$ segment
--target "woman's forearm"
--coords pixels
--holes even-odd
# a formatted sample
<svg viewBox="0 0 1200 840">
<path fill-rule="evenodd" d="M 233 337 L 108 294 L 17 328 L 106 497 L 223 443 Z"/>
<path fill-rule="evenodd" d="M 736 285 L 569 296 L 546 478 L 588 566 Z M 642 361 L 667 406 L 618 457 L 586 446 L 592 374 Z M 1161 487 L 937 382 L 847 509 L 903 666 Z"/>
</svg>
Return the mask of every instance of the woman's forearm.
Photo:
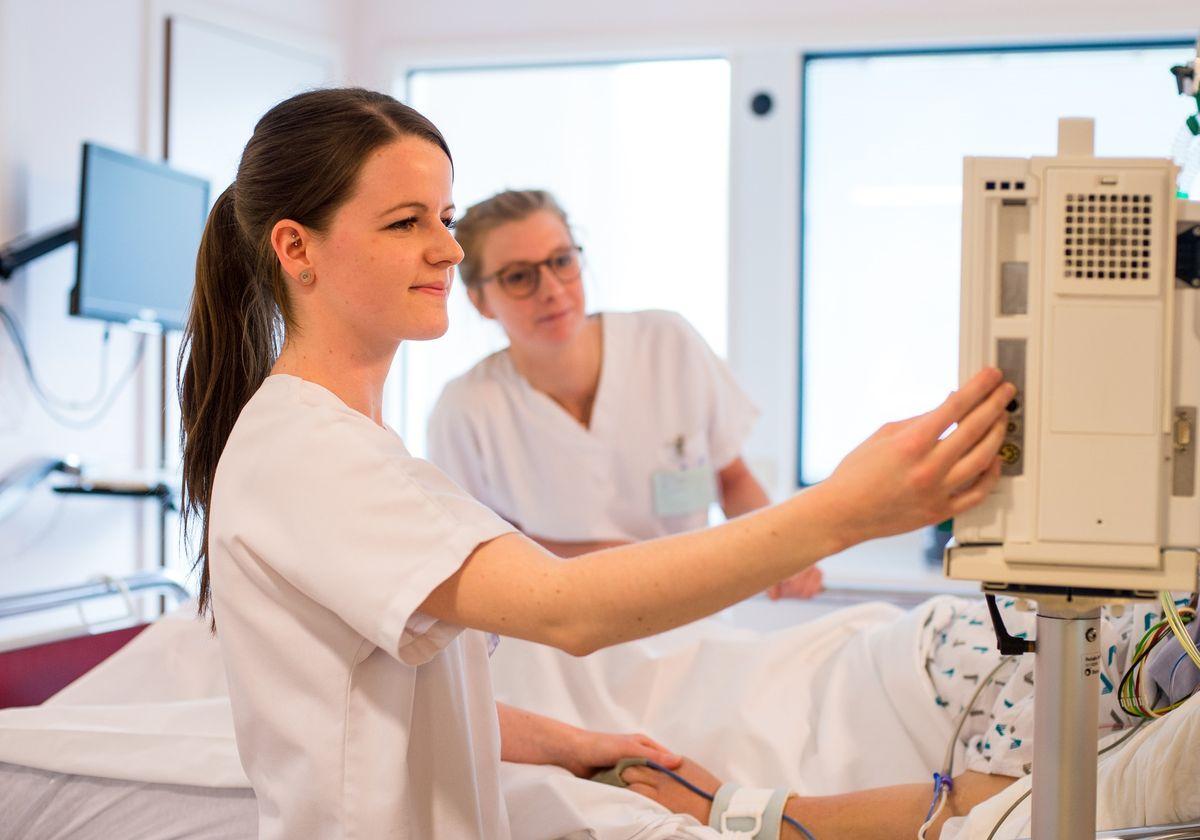
<svg viewBox="0 0 1200 840">
<path fill-rule="evenodd" d="M 559 721 L 501 703 L 497 703 L 501 743 L 501 760 L 529 764 L 562 764 L 564 746 L 577 730 L 573 727 Z"/>
<path fill-rule="evenodd" d="M 421 606 L 423 613 L 456 624 L 547 644 L 580 656 L 608 645 L 656 634 L 709 615 L 744 598 L 842 548 L 845 542 L 834 500 L 827 500 L 819 485 L 781 504 L 736 519 L 708 531 L 688 533 L 596 552 L 566 561 L 556 558 L 521 534 L 505 535 L 480 546 L 454 575 L 435 589 Z"/>
<path fill-rule="evenodd" d="M 766 587 L 842 549 L 847 541 L 837 524 L 839 520 L 816 487 L 779 505 L 745 515 L 715 528 L 635 544 L 580 557 L 562 567 L 560 587 L 566 602 L 580 597 L 589 606 L 571 614 L 571 636 L 585 653 L 613 644 L 651 635 L 700 619 L 762 591 Z"/>
</svg>

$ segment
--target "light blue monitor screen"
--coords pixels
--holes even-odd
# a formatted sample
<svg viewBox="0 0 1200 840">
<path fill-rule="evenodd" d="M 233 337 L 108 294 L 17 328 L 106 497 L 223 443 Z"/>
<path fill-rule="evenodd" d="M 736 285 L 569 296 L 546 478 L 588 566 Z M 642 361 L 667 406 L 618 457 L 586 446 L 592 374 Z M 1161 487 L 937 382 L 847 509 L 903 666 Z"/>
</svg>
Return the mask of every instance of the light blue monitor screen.
<svg viewBox="0 0 1200 840">
<path fill-rule="evenodd" d="M 71 302 L 71 314 L 125 323 L 134 320 L 160 323 L 164 328 L 179 329 L 185 323 L 194 281 L 196 257 L 209 206 L 209 182 L 167 167 L 87 142 L 84 146 L 77 276 Z"/>
</svg>

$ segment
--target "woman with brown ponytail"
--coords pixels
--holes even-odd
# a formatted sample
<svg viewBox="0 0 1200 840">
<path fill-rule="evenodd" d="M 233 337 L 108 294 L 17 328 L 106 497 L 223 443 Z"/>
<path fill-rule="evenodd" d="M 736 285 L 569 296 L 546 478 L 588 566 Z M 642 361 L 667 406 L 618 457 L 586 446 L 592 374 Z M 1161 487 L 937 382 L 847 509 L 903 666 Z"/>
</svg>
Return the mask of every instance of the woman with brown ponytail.
<svg viewBox="0 0 1200 840">
<path fill-rule="evenodd" d="M 597 552 L 564 562 L 519 533 L 428 464 L 411 457 L 381 416 L 383 385 L 400 341 L 435 338 L 447 330 L 446 295 L 461 252 L 452 235 L 452 163 L 445 142 L 430 121 L 387 96 L 355 88 L 306 92 L 275 106 L 260 120 L 242 156 L 236 180 L 214 206 L 201 244 L 193 306 L 181 356 L 185 506 L 199 540 L 202 609 L 210 609 L 222 645 L 242 762 L 257 794 L 262 838 L 506 838 L 508 827 L 498 782 L 500 760 L 559 764 L 580 775 L 625 756 L 645 756 L 673 767 L 678 761 L 649 738 L 586 732 L 493 703 L 487 665 L 490 633 L 516 636 L 580 654 L 682 625 L 732 604 L 850 544 L 942 520 L 983 500 L 998 478 L 999 418 L 1013 391 L 994 370 L 983 371 L 931 413 L 886 426 L 849 456 L 828 481 L 784 502 L 710 529 Z"/>
</svg>

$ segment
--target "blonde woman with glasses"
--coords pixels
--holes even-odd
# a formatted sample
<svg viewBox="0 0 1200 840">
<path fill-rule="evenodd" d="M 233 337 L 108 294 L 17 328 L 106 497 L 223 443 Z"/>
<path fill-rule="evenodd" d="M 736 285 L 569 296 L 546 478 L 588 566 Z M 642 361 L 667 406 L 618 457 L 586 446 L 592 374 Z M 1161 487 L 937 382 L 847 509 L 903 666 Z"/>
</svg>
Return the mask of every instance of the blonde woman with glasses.
<svg viewBox="0 0 1200 840">
<path fill-rule="evenodd" d="M 466 255 L 458 271 L 478 312 L 502 326 L 510 345 L 447 385 L 430 418 L 429 457 L 470 492 L 551 551 L 564 557 L 705 527 L 712 502 L 716 501 L 729 519 L 770 504 L 766 492 L 748 468 L 740 452 L 758 413 L 723 361 L 679 314 L 661 311 L 586 313 L 581 246 L 575 241 L 565 212 L 550 193 L 540 190 L 505 191 L 471 207 L 457 224 L 456 236 Z M 772 596 L 810 597 L 821 589 L 821 570 L 813 566 L 768 590 Z"/>
</svg>

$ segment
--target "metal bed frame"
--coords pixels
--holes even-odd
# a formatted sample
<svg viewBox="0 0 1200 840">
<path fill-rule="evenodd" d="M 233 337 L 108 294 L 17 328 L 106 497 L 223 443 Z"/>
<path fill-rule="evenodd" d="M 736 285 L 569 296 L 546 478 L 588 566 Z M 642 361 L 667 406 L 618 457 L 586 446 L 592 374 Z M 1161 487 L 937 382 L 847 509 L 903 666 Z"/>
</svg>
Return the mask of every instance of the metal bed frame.
<svg viewBox="0 0 1200 840">
<path fill-rule="evenodd" d="M 121 577 L 107 577 L 94 581 L 76 585 L 0 597 L 0 619 L 7 618 L 75 605 L 85 601 L 134 593 L 165 592 L 175 595 L 178 601 L 186 600 L 190 595 L 187 589 L 177 580 L 162 572 L 141 572 Z"/>
<path fill-rule="evenodd" d="M 0 597 L 0 620 L 72 606 L 80 608 L 79 624 L 30 637 L 12 639 L 0 644 L 0 708 L 40 704 L 105 660 L 143 631 L 148 625 L 139 614 L 132 595 L 159 592 L 181 601 L 190 596 L 178 580 L 157 572 L 142 572 L 123 577 L 106 577 L 82 584 Z M 92 623 L 83 615 L 81 606 L 84 602 L 114 596 L 125 599 L 126 614 Z"/>
</svg>

